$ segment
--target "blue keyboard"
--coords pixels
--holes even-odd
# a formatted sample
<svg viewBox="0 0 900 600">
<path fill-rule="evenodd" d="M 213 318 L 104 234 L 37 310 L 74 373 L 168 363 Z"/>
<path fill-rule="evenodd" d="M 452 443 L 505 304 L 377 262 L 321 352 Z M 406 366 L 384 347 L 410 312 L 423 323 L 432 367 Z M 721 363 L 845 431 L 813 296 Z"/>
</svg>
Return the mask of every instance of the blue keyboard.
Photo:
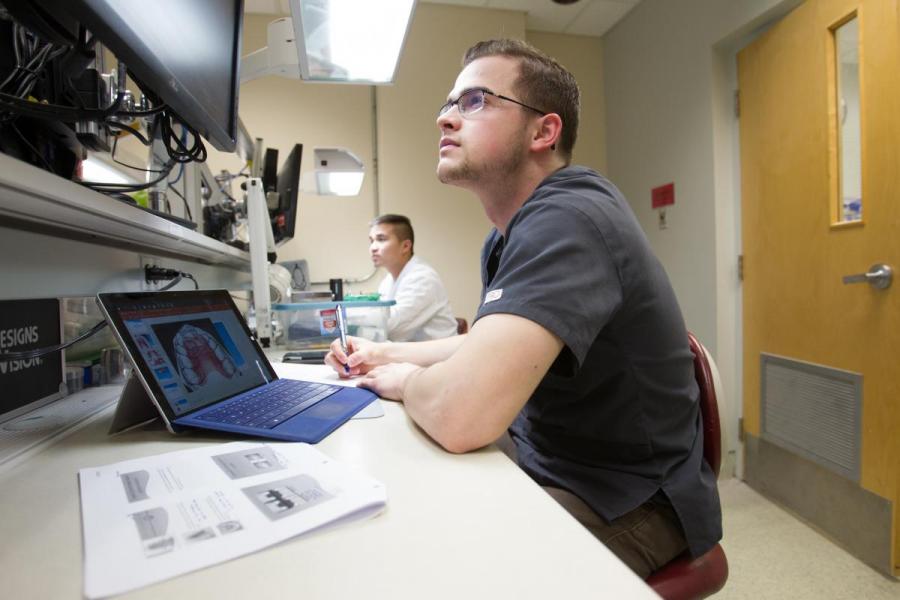
<svg viewBox="0 0 900 600">
<path fill-rule="evenodd" d="M 265 386 L 254 389 L 226 402 L 223 406 L 196 417 L 201 420 L 260 428 L 271 429 L 341 389 L 337 386 L 286 379 L 278 379 Z"/>
</svg>

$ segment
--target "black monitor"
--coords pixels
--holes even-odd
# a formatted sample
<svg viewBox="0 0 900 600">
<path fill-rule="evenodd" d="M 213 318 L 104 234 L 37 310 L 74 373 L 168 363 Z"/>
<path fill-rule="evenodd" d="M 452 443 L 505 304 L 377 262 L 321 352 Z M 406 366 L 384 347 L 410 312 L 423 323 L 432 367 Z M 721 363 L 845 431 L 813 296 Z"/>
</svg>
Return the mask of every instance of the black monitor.
<svg viewBox="0 0 900 600">
<path fill-rule="evenodd" d="M 278 172 L 276 190 L 279 196 L 278 207 L 270 210 L 270 214 L 275 244 L 280 244 L 294 237 L 297 215 L 300 172 L 303 144 L 295 144 L 291 151 Z"/>
<path fill-rule="evenodd" d="M 275 192 L 277 189 L 277 170 L 278 150 L 273 148 L 267 148 L 264 155 L 262 172 L 261 176 L 265 192 Z"/>
<path fill-rule="evenodd" d="M 35 0 L 34 5 L 61 23 L 78 22 L 86 28 L 121 61 L 125 63 L 136 80 L 155 94 L 185 122 L 220 150 L 231 152 L 236 147 L 239 74 L 243 9 L 243 0 Z"/>
</svg>

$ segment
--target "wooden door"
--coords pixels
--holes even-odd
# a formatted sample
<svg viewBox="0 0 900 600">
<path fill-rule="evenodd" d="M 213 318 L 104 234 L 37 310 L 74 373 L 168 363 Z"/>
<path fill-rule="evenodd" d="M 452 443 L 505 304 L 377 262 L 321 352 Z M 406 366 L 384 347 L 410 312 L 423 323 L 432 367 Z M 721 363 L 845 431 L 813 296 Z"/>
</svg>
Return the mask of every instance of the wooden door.
<svg viewBox="0 0 900 600">
<path fill-rule="evenodd" d="M 862 378 L 861 439 L 858 486 L 884 499 L 893 513 L 889 554 L 881 569 L 900 574 L 900 496 L 900 280 L 900 150 L 900 7 L 896 0 L 807 0 L 738 54 L 742 183 L 743 305 L 743 431 L 761 437 L 761 352 L 860 374 Z M 838 123 L 845 110 L 836 92 L 837 77 L 834 30 L 853 16 L 857 19 L 859 62 L 859 107 L 862 202 L 862 220 L 841 223 L 842 140 Z M 843 284 L 843 276 L 861 273 L 878 262 L 895 268 L 893 285 L 879 290 L 870 284 Z"/>
</svg>

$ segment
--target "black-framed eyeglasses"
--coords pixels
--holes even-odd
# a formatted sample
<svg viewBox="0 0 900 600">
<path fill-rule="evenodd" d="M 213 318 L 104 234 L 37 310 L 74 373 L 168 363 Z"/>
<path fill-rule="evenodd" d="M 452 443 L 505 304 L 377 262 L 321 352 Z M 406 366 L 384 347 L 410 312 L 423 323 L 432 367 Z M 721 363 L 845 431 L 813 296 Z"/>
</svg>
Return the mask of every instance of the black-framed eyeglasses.
<svg viewBox="0 0 900 600">
<path fill-rule="evenodd" d="M 485 95 L 489 95 L 504 100 L 511 102 L 535 112 L 543 116 L 549 114 L 545 112 L 514 99 L 503 95 L 497 94 L 485 89 L 477 88 L 466 91 L 455 100 L 449 101 L 442 106 L 438 112 L 439 117 L 447 113 L 455 105 L 458 109 L 461 115 L 465 117 L 475 113 L 484 108 L 485 104 Z"/>
</svg>

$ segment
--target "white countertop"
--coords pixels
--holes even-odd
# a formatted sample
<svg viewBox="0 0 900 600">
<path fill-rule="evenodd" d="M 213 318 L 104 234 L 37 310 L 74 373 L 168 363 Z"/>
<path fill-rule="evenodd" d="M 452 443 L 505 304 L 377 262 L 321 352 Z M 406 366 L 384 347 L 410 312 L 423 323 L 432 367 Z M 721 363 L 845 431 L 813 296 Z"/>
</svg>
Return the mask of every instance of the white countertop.
<svg viewBox="0 0 900 600">
<path fill-rule="evenodd" d="M 385 410 L 384 417 L 351 420 L 316 446 L 319 450 L 384 482 L 388 495 L 387 509 L 375 518 L 300 537 L 263 551 L 139 590 L 127 596 L 137 598 L 218 598 L 253 597 L 429 599 L 492 598 L 656 598 L 655 594 L 494 446 L 464 455 L 449 454 L 432 441 L 408 418 L 401 404 L 379 400 Z M 77 469 L 196 446 L 234 440 L 210 432 L 173 436 L 160 427 L 132 431 L 111 437 L 106 434 L 113 413 L 111 408 L 78 430 L 0 475 L 0 563 L 4 598 L 77 598 L 82 596 L 82 548 Z M 334 377 L 326 366 L 274 364 L 278 375 L 311 379 Z"/>
</svg>

